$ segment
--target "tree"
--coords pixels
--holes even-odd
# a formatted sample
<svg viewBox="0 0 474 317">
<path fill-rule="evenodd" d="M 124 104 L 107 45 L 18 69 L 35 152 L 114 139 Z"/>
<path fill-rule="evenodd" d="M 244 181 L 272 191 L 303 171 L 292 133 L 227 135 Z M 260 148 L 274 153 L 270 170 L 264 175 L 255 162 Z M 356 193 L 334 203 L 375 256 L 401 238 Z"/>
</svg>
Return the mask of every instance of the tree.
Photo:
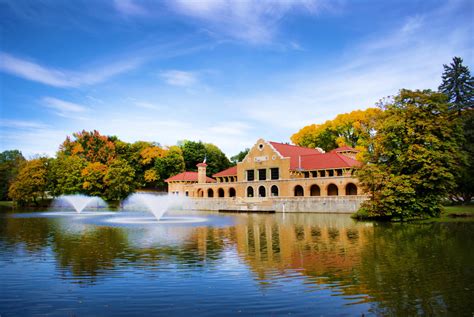
<svg viewBox="0 0 474 317">
<path fill-rule="evenodd" d="M 453 62 L 449 65 L 443 65 L 444 69 L 442 76 L 442 83 L 439 87 L 439 91 L 447 95 L 451 106 L 450 108 L 456 111 L 460 114 L 462 110 L 474 107 L 474 80 L 467 66 L 462 65 L 463 60 L 459 57 L 454 57 Z"/>
<path fill-rule="evenodd" d="M 50 171 L 48 176 L 50 187 L 50 191 L 53 196 L 58 196 L 64 194 L 72 194 L 81 193 L 84 191 L 83 186 L 82 170 L 86 167 L 87 163 L 85 159 L 75 156 L 58 155 L 56 159 L 52 161 Z"/>
<path fill-rule="evenodd" d="M 48 185 L 47 179 L 48 169 L 48 158 L 38 158 L 26 161 L 21 164 L 17 178 L 13 181 L 9 188 L 9 197 L 17 203 L 22 205 L 32 203 L 37 205 L 39 199 L 45 199 Z"/>
<path fill-rule="evenodd" d="M 185 169 L 188 171 L 196 171 L 197 169 L 196 165 L 204 160 L 206 156 L 206 150 L 205 145 L 201 141 L 197 142 L 191 141 L 183 141 L 181 147 L 185 164 Z"/>
<path fill-rule="evenodd" d="M 226 156 L 216 145 L 209 143 L 204 143 L 206 154 L 208 167 L 207 168 L 207 175 L 210 176 L 223 170 L 228 168 L 232 165 L 229 160 Z"/>
<path fill-rule="evenodd" d="M 160 186 L 164 186 L 164 180 L 170 177 L 180 173 L 185 170 L 185 162 L 183 156 L 183 152 L 180 147 L 176 146 L 171 146 L 165 156 L 161 158 L 157 158 L 155 161 L 154 170 L 155 171 L 158 183 Z"/>
<path fill-rule="evenodd" d="M 83 184 L 83 188 L 86 194 L 94 196 L 104 197 L 105 186 L 104 179 L 107 173 L 108 169 L 106 165 L 99 162 L 89 162 L 85 168 L 83 169 L 81 174 L 84 180 Z"/>
<path fill-rule="evenodd" d="M 462 118 L 463 134 L 462 144 L 461 148 L 465 156 L 465 160 L 460 162 L 460 171 L 456 178 L 456 183 L 457 185 L 450 196 L 452 200 L 456 202 L 469 203 L 474 196 L 474 109 L 463 110 Z"/>
<path fill-rule="evenodd" d="M 8 200 L 8 189 L 12 182 L 17 176 L 21 165 L 25 160 L 21 152 L 17 150 L 11 150 L 0 153 L 0 200 Z"/>
<path fill-rule="evenodd" d="M 365 110 L 358 110 L 336 116 L 333 120 L 329 120 L 319 125 L 315 124 L 307 126 L 291 136 L 292 142 L 297 145 L 312 148 L 319 147 L 327 151 L 346 145 L 363 150 L 367 147 L 367 142 L 373 133 L 376 122 L 382 111 L 377 108 L 369 108 Z"/>
<path fill-rule="evenodd" d="M 127 196 L 134 191 L 136 185 L 134 181 L 135 172 L 133 168 L 124 160 L 116 159 L 110 164 L 104 177 L 104 182 L 106 186 L 105 194 L 104 195 L 107 200 L 119 200 L 123 199 Z"/>
<path fill-rule="evenodd" d="M 460 157 L 459 135 L 461 131 L 458 117 L 452 115 L 445 95 L 427 90 L 423 91 L 401 90 L 399 95 L 395 97 L 391 102 L 381 106 L 384 110 L 376 127 L 377 132 L 371 140 L 373 150 L 364 154 L 364 166 L 359 170 L 358 175 L 361 184 L 370 195 L 370 199 L 363 204 L 360 213 L 372 217 L 406 218 L 424 216 L 435 216 L 439 214 L 441 202 L 455 186 L 455 177 Z"/>
<path fill-rule="evenodd" d="M 235 165 L 239 162 L 243 161 L 243 160 L 250 150 L 249 148 L 245 148 L 245 150 L 241 151 L 237 154 L 231 157 L 230 160 L 233 165 Z"/>
<path fill-rule="evenodd" d="M 78 156 L 90 162 L 99 162 L 103 164 L 106 164 L 112 161 L 116 156 L 116 150 L 114 142 L 118 141 L 116 137 L 103 136 L 96 130 L 89 132 L 84 130 L 73 134 L 74 140 L 73 140 L 68 136 L 60 147 L 60 153 L 70 156 Z"/>
</svg>

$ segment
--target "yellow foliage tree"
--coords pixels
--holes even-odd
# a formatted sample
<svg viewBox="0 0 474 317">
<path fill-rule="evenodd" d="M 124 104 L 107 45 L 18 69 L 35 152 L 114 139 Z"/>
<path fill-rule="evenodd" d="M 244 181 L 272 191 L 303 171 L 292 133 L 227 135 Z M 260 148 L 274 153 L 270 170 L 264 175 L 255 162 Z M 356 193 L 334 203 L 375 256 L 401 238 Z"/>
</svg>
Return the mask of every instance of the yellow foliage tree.
<svg viewBox="0 0 474 317">
<path fill-rule="evenodd" d="M 292 135 L 291 139 L 294 144 L 301 146 L 313 148 L 320 147 L 327 151 L 329 151 L 337 147 L 346 146 L 350 146 L 362 150 L 366 148 L 370 136 L 374 131 L 375 124 L 382 111 L 380 108 L 369 108 L 365 110 L 358 110 L 336 116 L 333 120 L 328 120 L 322 124 L 314 124 L 306 126 L 296 133 Z"/>
</svg>

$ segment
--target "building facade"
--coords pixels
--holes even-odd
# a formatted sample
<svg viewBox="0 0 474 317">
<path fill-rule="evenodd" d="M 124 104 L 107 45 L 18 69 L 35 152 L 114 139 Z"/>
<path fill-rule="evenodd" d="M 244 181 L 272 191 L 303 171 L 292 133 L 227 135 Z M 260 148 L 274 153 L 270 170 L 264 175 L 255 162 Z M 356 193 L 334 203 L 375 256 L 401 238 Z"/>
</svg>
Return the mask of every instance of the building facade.
<svg viewBox="0 0 474 317">
<path fill-rule="evenodd" d="M 167 179 L 170 193 L 190 197 L 194 208 L 210 210 L 260 211 L 305 212 L 353 212 L 357 210 L 360 204 L 366 197 L 361 191 L 358 181 L 353 172 L 361 165 L 355 158 L 357 151 L 349 147 L 342 147 L 326 153 L 318 149 L 312 149 L 259 139 L 244 159 L 235 166 L 215 174 L 212 178 L 206 177 L 206 163 L 198 163 L 198 172 L 184 172 Z"/>
</svg>

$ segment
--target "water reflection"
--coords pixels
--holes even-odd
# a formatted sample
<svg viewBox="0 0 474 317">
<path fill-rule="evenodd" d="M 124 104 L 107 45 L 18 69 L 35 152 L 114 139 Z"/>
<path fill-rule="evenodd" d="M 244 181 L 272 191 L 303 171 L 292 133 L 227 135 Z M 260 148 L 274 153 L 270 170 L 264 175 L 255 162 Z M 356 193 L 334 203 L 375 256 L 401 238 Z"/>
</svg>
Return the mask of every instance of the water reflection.
<svg viewBox="0 0 474 317">
<path fill-rule="evenodd" d="M 311 293 L 323 295 L 327 291 L 344 299 L 345 305 L 366 305 L 363 311 L 379 315 L 458 314 L 469 314 L 473 311 L 474 265 L 472 223 L 458 223 L 419 225 L 410 224 L 374 225 L 367 223 L 356 223 L 347 216 L 335 215 L 259 215 L 236 215 L 235 225 L 217 227 L 212 225 L 188 227 L 179 226 L 136 228 L 113 227 L 74 223 L 69 219 L 39 218 L 0 218 L 0 262 L 20 256 L 25 249 L 33 258 L 50 250 L 62 279 L 87 282 L 93 285 L 107 276 L 117 276 L 135 270 L 154 270 L 177 274 L 185 274 L 223 281 L 233 275 L 253 280 L 263 292 L 273 289 L 280 290 L 295 287 L 301 302 Z M 249 275 L 243 275 L 242 270 L 249 270 Z M 304 286 L 294 286 L 297 280 Z M 235 296 L 229 293 L 229 300 Z"/>
</svg>

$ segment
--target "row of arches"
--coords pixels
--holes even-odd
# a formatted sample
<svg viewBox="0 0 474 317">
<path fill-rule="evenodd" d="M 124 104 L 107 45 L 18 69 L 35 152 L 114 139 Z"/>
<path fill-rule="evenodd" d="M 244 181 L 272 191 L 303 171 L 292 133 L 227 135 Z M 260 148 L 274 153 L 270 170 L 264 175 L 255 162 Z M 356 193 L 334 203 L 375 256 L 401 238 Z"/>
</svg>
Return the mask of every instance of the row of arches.
<svg viewBox="0 0 474 317">
<path fill-rule="evenodd" d="M 277 185 L 272 185 L 268 193 L 266 186 L 261 185 L 255 189 L 251 186 L 246 187 L 246 197 L 266 197 L 269 195 L 273 197 L 279 196 L 279 189 Z M 215 190 L 209 187 L 206 192 L 202 189 L 198 189 L 197 194 L 198 197 L 205 197 L 204 193 L 210 198 L 217 197 L 221 198 L 226 197 L 236 197 L 236 189 L 232 187 L 229 187 L 226 195 L 225 188 L 219 188 Z M 305 193 L 305 189 L 303 186 L 299 185 L 294 186 L 293 191 L 293 196 L 297 197 L 310 196 L 321 196 L 322 192 L 321 189 L 318 185 L 314 184 L 307 189 L 309 193 Z M 357 195 L 358 193 L 358 189 L 356 185 L 352 183 L 348 183 L 343 189 L 346 196 Z M 326 196 L 338 196 L 341 194 L 338 186 L 331 183 L 326 188 Z"/>
<path fill-rule="evenodd" d="M 358 195 L 358 190 L 356 185 L 352 183 L 348 183 L 344 188 L 346 197 L 347 196 L 354 195 Z M 338 186 L 334 184 L 330 183 L 326 188 L 326 192 L 327 196 L 338 196 L 340 195 Z M 321 189 L 318 185 L 314 184 L 309 188 L 309 196 L 321 196 Z M 304 188 L 300 185 L 296 185 L 293 190 L 294 197 L 295 196 L 305 196 L 305 192 Z"/>
</svg>

